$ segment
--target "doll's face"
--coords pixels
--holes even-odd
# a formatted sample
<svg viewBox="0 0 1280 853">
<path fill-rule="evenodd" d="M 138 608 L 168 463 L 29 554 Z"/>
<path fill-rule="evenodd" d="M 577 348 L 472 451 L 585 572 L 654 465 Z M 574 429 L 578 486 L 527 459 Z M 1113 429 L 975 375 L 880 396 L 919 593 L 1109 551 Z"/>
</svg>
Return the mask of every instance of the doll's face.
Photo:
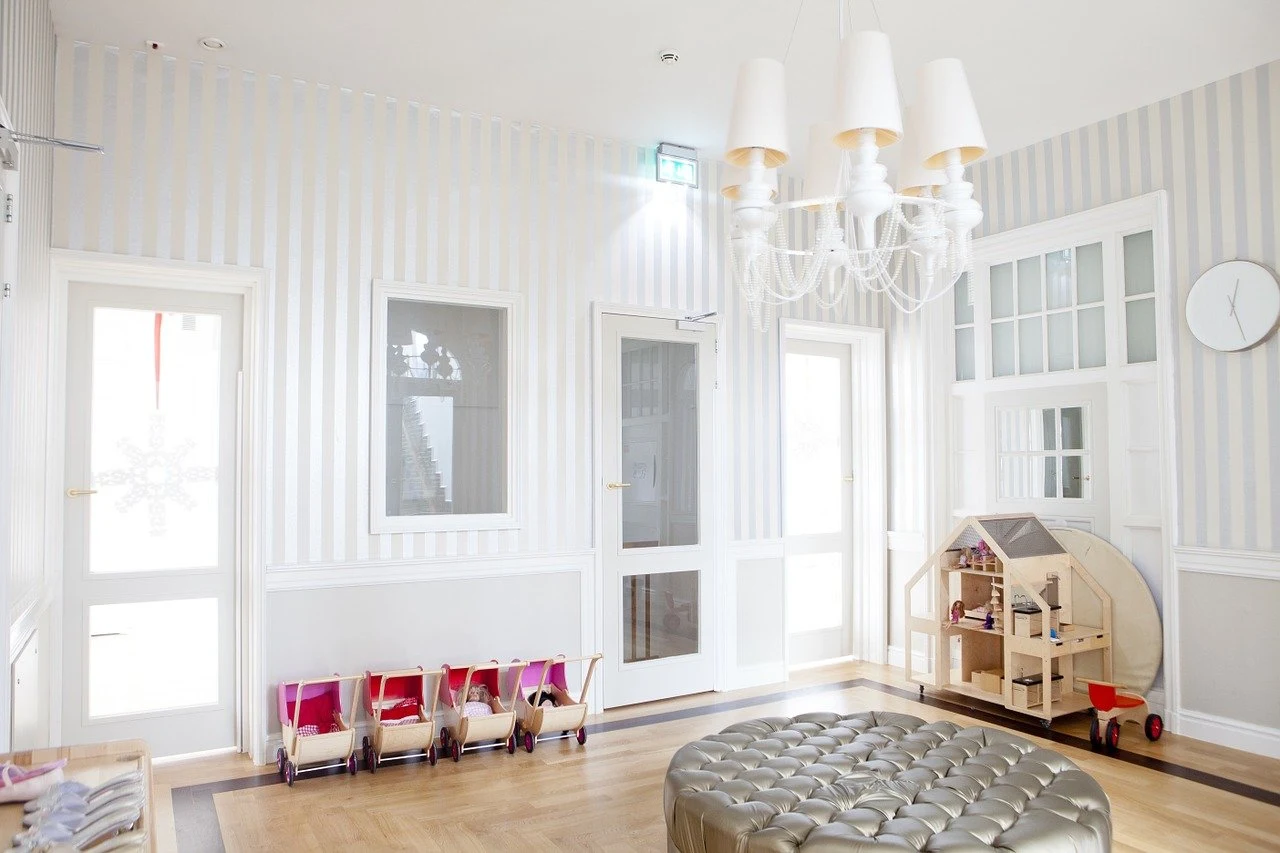
<svg viewBox="0 0 1280 853">
<path fill-rule="evenodd" d="M 489 702 L 491 698 L 490 690 L 484 684 L 473 684 L 469 686 L 465 702 Z"/>
</svg>

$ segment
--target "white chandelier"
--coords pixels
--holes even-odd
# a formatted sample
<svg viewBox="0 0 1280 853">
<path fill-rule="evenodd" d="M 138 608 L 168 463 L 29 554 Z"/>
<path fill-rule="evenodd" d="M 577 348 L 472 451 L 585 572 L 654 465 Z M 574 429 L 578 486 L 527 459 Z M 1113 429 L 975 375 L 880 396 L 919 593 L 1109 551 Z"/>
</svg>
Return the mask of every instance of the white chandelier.
<svg viewBox="0 0 1280 853">
<path fill-rule="evenodd" d="M 778 204 L 776 168 L 789 161 L 784 65 L 771 58 L 744 62 L 738 76 L 725 155 L 731 167 L 721 192 L 733 201 L 732 266 L 757 330 L 771 326 L 775 307 L 813 294 L 825 309 L 843 300 L 850 286 L 884 295 L 897 308 L 910 314 L 947 293 L 970 264 L 972 231 L 984 216 L 964 175 L 965 166 L 986 152 L 986 142 L 962 64 L 956 59 L 938 59 L 919 69 L 917 104 L 907 112 L 905 136 L 888 36 L 878 31 L 853 32 L 842 39 L 838 68 L 835 121 L 812 125 L 803 199 Z M 816 218 L 812 245 L 792 247 L 786 224 L 789 214 L 800 208 Z M 887 169 L 877 161 L 879 149 L 903 141 L 897 193 L 886 182 Z M 905 261 L 914 260 L 914 281 L 909 281 Z"/>
</svg>

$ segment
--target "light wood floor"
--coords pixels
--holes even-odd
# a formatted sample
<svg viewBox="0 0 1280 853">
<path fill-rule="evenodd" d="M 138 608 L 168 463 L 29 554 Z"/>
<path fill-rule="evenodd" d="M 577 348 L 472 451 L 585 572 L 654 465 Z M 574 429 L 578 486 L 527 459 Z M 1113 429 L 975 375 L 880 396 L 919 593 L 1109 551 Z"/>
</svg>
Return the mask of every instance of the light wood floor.
<svg viewBox="0 0 1280 853">
<path fill-rule="evenodd" d="M 377 773 L 301 779 L 292 789 L 277 783 L 213 795 L 213 801 L 226 850 L 357 850 L 486 851 L 523 850 L 665 851 L 661 782 L 671 754 L 682 744 L 742 719 L 826 710 L 849 711 L 880 709 L 971 724 L 974 719 L 865 686 L 827 690 L 740 708 L 592 734 L 585 748 L 566 741 L 540 744 L 534 753 L 494 751 L 464 755 L 460 763 L 385 765 Z M 1280 850 L 1280 807 L 1069 745 L 1044 742 L 1072 759 L 1100 782 L 1112 800 L 1116 851 L 1216 850 L 1223 851 Z M 1137 727 L 1125 726 L 1121 748 L 1272 791 L 1280 791 L 1280 762 L 1173 735 L 1149 745 Z M 783 691 L 862 678 L 907 688 L 900 671 L 858 663 L 798 673 L 785 685 L 685 698 L 608 712 L 592 722 L 611 722 L 709 706 Z M 185 796 L 197 785 L 275 771 L 253 766 L 244 756 L 221 756 L 156 767 L 157 822 L 162 850 L 177 850 L 171 795 Z M 1086 722 L 1055 726 L 1056 730 L 1087 736 Z"/>
</svg>

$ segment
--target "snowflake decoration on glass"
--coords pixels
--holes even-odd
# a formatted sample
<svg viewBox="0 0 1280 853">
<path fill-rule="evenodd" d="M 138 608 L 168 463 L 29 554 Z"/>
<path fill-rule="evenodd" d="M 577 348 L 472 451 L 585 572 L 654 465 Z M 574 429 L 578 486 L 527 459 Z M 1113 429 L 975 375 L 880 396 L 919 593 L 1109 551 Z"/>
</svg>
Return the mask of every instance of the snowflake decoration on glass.
<svg viewBox="0 0 1280 853">
<path fill-rule="evenodd" d="M 166 447 L 164 415 L 156 413 L 151 419 L 148 447 L 140 448 L 128 439 L 121 439 L 117 445 L 127 460 L 129 467 L 100 473 L 94 477 L 94 484 L 104 486 L 125 486 L 129 489 L 116 503 L 117 510 L 124 513 L 140 502 L 147 501 L 150 520 L 150 535 L 159 537 L 167 531 L 166 504 L 171 502 L 185 509 L 193 509 L 196 503 L 186 491 L 186 484 L 217 480 L 217 469 L 208 467 L 185 467 L 181 460 L 195 445 L 190 439 L 172 447 Z"/>
</svg>

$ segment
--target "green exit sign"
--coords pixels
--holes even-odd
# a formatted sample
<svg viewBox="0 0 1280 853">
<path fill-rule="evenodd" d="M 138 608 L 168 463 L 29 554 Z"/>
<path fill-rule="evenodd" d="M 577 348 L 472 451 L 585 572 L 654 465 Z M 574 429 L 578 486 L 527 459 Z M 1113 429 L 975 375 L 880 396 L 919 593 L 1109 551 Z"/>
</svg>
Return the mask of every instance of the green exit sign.
<svg viewBox="0 0 1280 853">
<path fill-rule="evenodd" d="M 694 188 L 698 187 L 698 168 L 697 153 L 695 149 L 668 143 L 660 143 L 657 150 L 656 179 L 660 182 L 671 183 Z"/>
</svg>

